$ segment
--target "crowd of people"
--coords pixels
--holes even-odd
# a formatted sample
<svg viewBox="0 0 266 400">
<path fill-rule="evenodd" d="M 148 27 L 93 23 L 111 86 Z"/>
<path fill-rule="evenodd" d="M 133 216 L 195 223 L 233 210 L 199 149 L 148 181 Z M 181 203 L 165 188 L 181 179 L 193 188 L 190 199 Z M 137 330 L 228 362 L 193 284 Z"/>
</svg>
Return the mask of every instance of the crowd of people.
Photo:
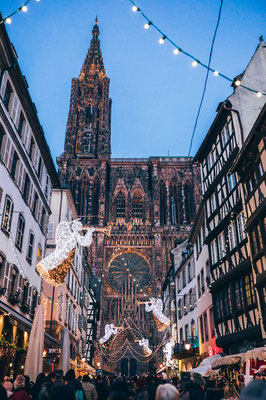
<svg viewBox="0 0 266 400">
<path fill-rule="evenodd" d="M 227 399 L 232 400 L 236 399 L 245 400 L 266 400 L 266 383 L 259 374 L 256 374 L 253 381 L 239 392 L 234 384 L 230 383 L 223 383 L 214 379 L 203 378 L 200 374 L 196 373 L 192 374 L 190 379 L 186 384 L 179 382 L 177 378 L 168 379 L 167 377 L 143 376 L 136 376 L 131 378 L 119 376 L 107 377 L 101 375 L 92 379 L 87 375 L 76 378 L 74 370 L 70 369 L 61 380 L 55 373 L 50 373 L 46 377 L 44 373 L 40 373 L 37 378 L 35 383 L 31 382 L 28 376 L 19 375 L 13 380 L 6 376 L 0 386 L 0 400 L 101 400 L 214 400 Z"/>
</svg>

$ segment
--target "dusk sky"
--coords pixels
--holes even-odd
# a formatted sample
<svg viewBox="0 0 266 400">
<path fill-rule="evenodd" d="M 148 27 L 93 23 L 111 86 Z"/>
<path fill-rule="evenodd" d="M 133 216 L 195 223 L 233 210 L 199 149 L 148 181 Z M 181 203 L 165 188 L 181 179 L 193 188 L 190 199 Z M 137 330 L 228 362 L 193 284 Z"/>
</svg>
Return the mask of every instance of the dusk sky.
<svg viewBox="0 0 266 400">
<path fill-rule="evenodd" d="M 99 20 L 101 46 L 107 74 L 111 81 L 110 86 L 112 102 L 112 157 L 144 157 L 162 155 L 187 155 L 192 131 L 201 95 L 206 70 L 199 66 L 192 68 L 190 59 L 181 54 L 173 56 L 173 47 L 166 42 L 163 46 L 158 43 L 159 35 L 152 27 L 147 31 L 143 29 L 145 21 L 139 13 L 132 13 L 129 0 L 42 0 L 38 3 L 34 0 L 29 4 L 27 13 L 19 13 L 13 17 L 12 25 L 7 26 L 8 33 L 18 53 L 20 66 L 28 82 L 31 95 L 37 107 L 39 117 L 54 159 L 63 151 L 65 131 L 69 103 L 71 79 L 78 76 L 91 39 L 91 32 L 96 14 Z M 203 62 L 207 63 L 211 41 L 217 18 L 220 2 L 216 0 L 145 0 L 135 1 L 153 22 L 183 49 L 191 53 Z M 233 78 L 242 73 L 257 47 L 260 35 L 266 36 L 265 27 L 265 0 L 249 1 L 225 0 L 219 29 L 213 53 L 212 67 Z M 207 91 L 192 150 L 194 155 L 215 116 L 216 106 L 233 92 L 230 83 L 223 79 L 210 74 Z M 23 3 L 23 0 L 0 0 L 1 15 L 6 16 Z"/>
</svg>

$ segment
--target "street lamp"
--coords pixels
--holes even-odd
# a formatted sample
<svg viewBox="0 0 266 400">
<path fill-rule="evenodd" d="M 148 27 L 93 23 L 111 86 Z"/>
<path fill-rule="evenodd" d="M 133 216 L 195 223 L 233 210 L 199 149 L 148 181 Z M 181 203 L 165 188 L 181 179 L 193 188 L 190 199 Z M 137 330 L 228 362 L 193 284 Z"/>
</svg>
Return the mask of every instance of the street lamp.
<svg viewBox="0 0 266 400">
<path fill-rule="evenodd" d="M 188 352 L 190 350 L 191 346 L 192 345 L 188 342 L 187 341 L 184 345 L 185 348 Z"/>
</svg>

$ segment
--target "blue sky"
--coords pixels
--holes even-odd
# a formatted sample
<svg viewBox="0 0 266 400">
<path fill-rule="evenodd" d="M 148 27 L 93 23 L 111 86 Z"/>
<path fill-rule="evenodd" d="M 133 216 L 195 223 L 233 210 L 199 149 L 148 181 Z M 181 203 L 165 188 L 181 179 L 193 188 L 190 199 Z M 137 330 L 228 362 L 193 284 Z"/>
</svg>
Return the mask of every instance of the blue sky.
<svg viewBox="0 0 266 400">
<path fill-rule="evenodd" d="M 69 102 L 71 78 L 78 76 L 90 42 L 92 26 L 97 13 L 99 21 L 101 46 L 107 74 L 111 80 L 110 89 L 113 102 L 112 115 L 112 157 L 145 157 L 156 155 L 187 155 L 192 131 L 201 94 L 206 71 L 202 67 L 192 68 L 190 60 L 181 54 L 177 56 L 173 55 L 173 48 L 168 43 L 158 45 L 159 34 L 151 28 L 147 31 L 143 29 L 144 19 L 137 13 L 132 13 L 129 0 L 42 0 L 38 2 L 32 0 L 27 13 L 20 13 L 13 17 L 13 21 L 7 30 L 19 56 L 19 63 L 27 79 L 31 95 L 37 106 L 39 117 L 54 158 L 62 152 Z M 151 20 L 182 48 L 207 64 L 210 44 L 215 26 L 220 2 L 216 0 L 145 0 L 136 1 Z M 265 35 L 265 2 L 261 0 L 252 1 L 248 0 L 237 1 L 225 0 L 219 29 L 214 49 L 212 66 L 230 77 L 234 77 L 243 71 L 257 47 L 260 35 Z M 232 93 L 230 83 L 211 74 L 209 80 L 207 91 L 192 150 L 194 155 L 214 118 L 217 105 Z M 0 0 L 0 9 L 4 17 L 22 4 L 23 0 Z"/>
</svg>

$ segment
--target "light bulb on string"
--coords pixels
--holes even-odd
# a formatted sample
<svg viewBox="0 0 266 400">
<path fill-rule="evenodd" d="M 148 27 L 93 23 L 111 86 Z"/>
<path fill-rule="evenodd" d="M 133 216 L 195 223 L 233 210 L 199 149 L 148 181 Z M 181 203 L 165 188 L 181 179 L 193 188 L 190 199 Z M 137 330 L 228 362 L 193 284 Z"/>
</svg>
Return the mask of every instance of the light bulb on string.
<svg viewBox="0 0 266 400">
<path fill-rule="evenodd" d="M 11 24 L 12 23 L 12 19 L 9 17 L 5 19 L 6 24 Z"/>
<path fill-rule="evenodd" d="M 192 63 L 192 66 L 195 67 L 200 63 L 196 60 L 195 59 Z"/>
<path fill-rule="evenodd" d="M 257 92 L 256 95 L 259 99 L 262 95 L 262 93 L 261 92 Z"/>
<path fill-rule="evenodd" d="M 21 7 L 21 9 L 23 12 L 27 12 L 28 11 L 28 7 L 25 5 Z"/>
<path fill-rule="evenodd" d="M 240 86 L 241 85 L 241 81 L 238 79 L 234 81 L 235 86 Z"/>
<path fill-rule="evenodd" d="M 160 38 L 159 41 L 160 44 L 164 44 L 166 37 L 167 36 L 164 36 Z"/>
<path fill-rule="evenodd" d="M 175 48 L 173 52 L 175 54 L 173 55 L 178 55 L 180 53 L 180 49 L 176 48 Z"/>
<path fill-rule="evenodd" d="M 214 76 L 216 77 L 220 74 L 219 73 L 216 69 L 214 72 Z"/>
<path fill-rule="evenodd" d="M 147 30 L 148 30 L 152 23 L 150 21 L 144 24 L 144 29 Z"/>
<path fill-rule="evenodd" d="M 135 5 L 132 6 L 132 11 L 135 12 L 139 11 L 139 8 Z"/>
</svg>

